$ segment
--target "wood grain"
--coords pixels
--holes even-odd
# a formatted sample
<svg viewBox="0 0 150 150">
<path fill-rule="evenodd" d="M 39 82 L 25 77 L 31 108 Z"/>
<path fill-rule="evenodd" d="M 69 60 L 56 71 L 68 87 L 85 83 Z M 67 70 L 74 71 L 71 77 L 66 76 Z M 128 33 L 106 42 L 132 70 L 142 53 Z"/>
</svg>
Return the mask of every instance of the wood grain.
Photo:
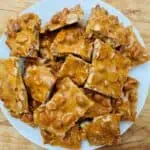
<svg viewBox="0 0 150 150">
<path fill-rule="evenodd" d="M 128 131 L 128 132 L 123 135 L 121 144 L 115 146 L 102 148 L 102 150 L 146 150 L 150 149 L 150 101 L 147 101 L 143 110 L 136 122 Z M 105 1 L 114 6 L 120 10 L 132 20 L 133 24 L 137 27 L 141 34 L 150 53 L 150 4 L 149 0 L 105 0 Z M 39 147 L 30 142 L 19 134 L 9 123 L 0 111 L 0 150 L 41 150 L 43 149 Z M 0 0 L 0 34 L 2 34 L 3 33 L 8 19 L 12 16 L 16 15 L 22 10 L 33 4 L 39 0 Z M 148 100 L 150 100 L 150 91 L 149 94 Z"/>
</svg>

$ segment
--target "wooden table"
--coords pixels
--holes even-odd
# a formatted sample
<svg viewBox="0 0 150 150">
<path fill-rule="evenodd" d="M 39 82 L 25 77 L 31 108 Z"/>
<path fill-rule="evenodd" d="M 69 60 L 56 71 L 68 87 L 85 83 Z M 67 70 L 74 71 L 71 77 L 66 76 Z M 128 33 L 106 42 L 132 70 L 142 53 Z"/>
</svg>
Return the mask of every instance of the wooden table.
<svg viewBox="0 0 150 150">
<path fill-rule="evenodd" d="M 103 148 L 102 150 L 149 150 L 150 148 L 150 101 L 147 101 L 143 111 L 142 112 L 134 125 L 129 129 L 127 133 L 123 135 L 121 144 L 120 144 L 116 146 Z M 119 9 L 132 20 L 133 23 L 138 29 L 141 33 L 143 37 L 147 47 L 150 52 L 150 1 L 148 0 L 104 0 Z M 41 150 L 41 148 L 35 145 L 20 135 L 19 134 L 9 123 L 0 111 L 0 150 Z M 0 33 L 1 35 L 4 31 L 8 18 L 12 16 L 16 15 L 22 10 L 26 8 L 34 3 L 39 0 L 0 0 Z M 148 99 L 150 100 L 150 93 Z"/>
</svg>

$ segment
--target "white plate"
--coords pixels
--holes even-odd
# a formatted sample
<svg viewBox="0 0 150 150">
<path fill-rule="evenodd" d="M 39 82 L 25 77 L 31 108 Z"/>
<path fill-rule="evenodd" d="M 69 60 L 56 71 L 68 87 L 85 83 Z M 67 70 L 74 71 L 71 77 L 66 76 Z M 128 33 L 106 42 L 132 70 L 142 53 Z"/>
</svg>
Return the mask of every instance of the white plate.
<svg viewBox="0 0 150 150">
<path fill-rule="evenodd" d="M 30 8 L 25 10 L 23 13 L 32 12 L 37 13 L 40 17 L 42 20 L 42 24 L 45 24 L 53 14 L 65 7 L 72 7 L 76 5 L 77 4 L 81 4 L 81 6 L 84 10 L 85 14 L 85 18 L 86 20 L 89 15 L 92 7 L 93 7 L 97 4 L 99 4 L 107 10 L 112 14 L 118 16 L 119 20 L 125 25 L 123 26 L 127 26 L 131 25 L 131 21 L 120 12 L 111 6 L 100 0 L 48 0 L 41 0 L 41 1 Z M 2 102 L 0 102 L 0 107 L 5 116 L 17 131 L 23 136 L 32 142 L 44 148 L 52 150 L 62 150 L 63 148 L 51 146 L 49 145 L 44 145 L 40 133 L 39 129 L 36 129 L 29 126 L 21 121 L 11 117 L 7 109 L 4 107 Z M 139 66 L 131 71 L 129 74 L 140 82 L 140 85 L 138 91 L 138 93 L 137 116 L 140 113 L 145 103 L 148 93 L 148 91 L 150 83 L 150 62 L 146 63 L 146 64 Z M 0 56 L 1 58 L 5 58 L 9 57 L 9 49 L 6 45 L 5 42 L 6 38 L 4 34 L 0 40 Z M 129 122 L 121 122 L 120 129 L 121 127 L 121 132 L 122 134 L 127 131 L 127 129 L 133 124 Z M 85 140 L 82 144 L 82 150 L 92 150 L 97 147 L 91 146 Z M 138 31 L 134 28 L 135 33 L 138 38 L 139 42 L 144 46 L 144 43 Z"/>
</svg>

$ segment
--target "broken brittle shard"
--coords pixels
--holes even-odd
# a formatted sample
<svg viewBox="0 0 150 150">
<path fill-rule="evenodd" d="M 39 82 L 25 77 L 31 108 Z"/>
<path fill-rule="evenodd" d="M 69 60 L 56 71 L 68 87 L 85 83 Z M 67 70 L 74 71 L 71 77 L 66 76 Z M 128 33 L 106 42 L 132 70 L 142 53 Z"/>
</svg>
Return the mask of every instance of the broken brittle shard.
<svg viewBox="0 0 150 150">
<path fill-rule="evenodd" d="M 22 79 L 19 63 L 19 59 L 15 57 L 10 57 L 12 58 L 5 59 L 1 59 L 0 62 L 0 97 L 4 102 L 5 106 L 16 116 L 18 116 L 23 113 L 28 112 L 28 98 L 26 90 Z"/>
<path fill-rule="evenodd" d="M 79 84 L 79 86 L 84 84 L 88 76 L 89 72 L 90 64 L 89 64 L 81 59 L 72 55 L 69 55 L 66 59 L 64 63 L 60 69 L 58 73 L 58 77 L 61 78 L 67 77 L 67 76 L 71 78 L 69 79 L 72 79 L 78 86 Z"/>
<path fill-rule="evenodd" d="M 91 67 L 89 76 L 85 85 L 85 88 L 87 88 L 102 94 L 108 96 L 115 98 L 117 98 L 121 97 L 123 86 L 127 78 L 130 61 L 126 58 L 122 56 L 118 53 L 116 53 L 114 49 L 108 44 L 101 44 L 103 45 L 98 44 L 101 46 L 96 47 L 95 45 L 95 50 L 93 56 L 93 58 L 92 67 Z"/>
<path fill-rule="evenodd" d="M 120 113 L 121 115 L 121 120 L 135 121 L 136 119 L 136 106 L 137 102 L 138 86 L 139 84 L 137 80 L 131 77 L 128 77 L 124 85 L 123 89 L 123 93 L 121 98 L 117 100 L 114 99 L 113 102 L 115 113 Z"/>
<path fill-rule="evenodd" d="M 120 54 L 127 58 L 131 60 L 131 66 L 134 67 L 138 65 L 142 64 L 150 60 L 150 55 L 145 47 L 142 45 L 140 43 L 135 35 L 135 33 L 134 33 L 132 28 L 130 27 L 127 28 L 127 29 L 129 32 L 128 37 L 127 35 L 128 39 L 128 43 L 124 45 L 121 46 L 119 50 Z"/>
<path fill-rule="evenodd" d="M 51 50 L 51 46 L 57 34 L 57 32 L 46 32 L 48 33 L 40 34 L 40 55 L 43 59 L 54 60 L 54 57 Z"/>
<path fill-rule="evenodd" d="M 125 56 L 126 57 L 131 60 L 131 66 L 133 67 L 137 65 L 142 64 L 149 60 L 150 60 L 150 55 L 149 55 L 147 50 L 140 44 L 134 33 L 132 28 L 130 27 L 124 27 L 123 24 L 120 23 L 117 16 L 112 15 L 108 13 L 108 11 L 98 5 L 96 7 L 92 9 L 92 12 L 90 17 L 88 23 L 86 30 L 87 37 L 90 38 L 99 39 L 105 43 L 111 44 L 110 45 L 114 48 L 116 48 L 116 50 L 120 51 L 121 55 Z"/>
<path fill-rule="evenodd" d="M 7 27 L 7 33 L 6 31 L 7 37 L 6 44 L 8 45 L 11 51 L 10 50 L 10 54 L 11 56 L 26 57 L 37 57 L 37 53 L 39 50 L 39 36 L 40 26 L 41 22 L 39 18 L 36 14 L 28 13 L 30 14 L 25 14 L 21 16 L 14 19 L 9 20 Z"/>
<path fill-rule="evenodd" d="M 43 65 L 44 66 L 40 66 L 32 65 L 28 67 L 27 68 L 25 74 L 24 81 L 25 79 L 25 83 L 29 90 L 31 95 L 32 99 L 39 102 L 46 102 L 44 101 L 48 100 L 50 93 L 51 93 L 56 80 L 55 76 L 52 74 L 49 68 Z"/>
<path fill-rule="evenodd" d="M 64 60 L 57 61 L 53 60 L 49 60 L 38 57 L 39 58 L 26 58 L 24 62 L 24 66 L 26 70 L 27 68 L 35 65 L 36 66 L 43 66 L 47 68 L 47 70 L 48 68 L 50 72 L 57 78 L 57 75 L 61 67 L 64 62 Z"/>
<path fill-rule="evenodd" d="M 57 136 L 64 137 L 66 132 L 72 127 L 73 127 L 80 117 L 84 116 L 84 115 L 89 108 L 93 105 L 93 102 L 85 96 L 85 95 L 69 78 L 65 78 L 61 81 L 60 81 L 58 87 L 57 85 L 58 90 L 57 91 L 53 96 L 50 101 L 46 104 L 41 105 L 34 113 L 34 118 L 35 124 L 37 124 L 39 125 L 41 129 L 45 129 L 49 131 L 50 133 L 54 133 Z"/>
<path fill-rule="evenodd" d="M 86 112 L 84 117 L 87 118 L 93 118 L 97 117 L 101 115 L 108 114 L 112 112 L 112 109 L 111 98 L 98 93 L 91 90 L 86 89 L 82 89 L 87 97 L 93 101 L 94 103 L 94 105 L 90 108 L 89 108 L 87 112 Z"/>
<path fill-rule="evenodd" d="M 41 133 L 44 140 L 44 143 L 47 144 L 58 145 L 68 148 L 80 148 L 81 141 L 84 139 L 85 139 L 85 134 L 84 130 L 83 130 L 78 126 L 80 125 L 76 125 L 74 126 L 66 132 L 65 136 L 64 138 L 57 136 L 53 133 L 48 132 L 50 131 L 45 130 L 41 130 Z"/>
<path fill-rule="evenodd" d="M 95 145 L 110 145 L 117 144 L 120 140 L 120 115 L 116 114 L 105 114 L 107 115 L 100 116 L 94 119 L 92 123 L 90 123 L 85 126 L 86 130 L 86 135 L 88 140 L 90 144 Z"/>
<path fill-rule="evenodd" d="M 80 6 L 81 5 L 79 5 L 75 6 L 76 7 L 70 9 L 66 8 L 65 8 L 61 11 L 54 15 L 51 20 L 47 23 L 45 27 L 41 29 L 41 33 L 45 33 L 47 31 L 52 31 L 57 30 L 68 25 L 75 24 L 73 23 L 78 23 L 82 18 L 84 13 Z"/>
<path fill-rule="evenodd" d="M 78 56 L 85 60 L 90 61 L 91 59 L 92 52 L 93 48 L 93 46 L 92 42 L 86 39 L 84 33 L 84 28 L 79 26 L 72 26 L 65 29 L 62 29 L 57 35 L 51 48 L 54 55 L 57 56 L 65 56 L 69 54 L 73 54 Z"/>
<path fill-rule="evenodd" d="M 117 16 L 110 15 L 106 10 L 98 5 L 96 7 L 92 9 L 92 12 L 87 25 L 86 32 L 88 36 L 89 37 L 100 38 L 102 41 L 107 42 L 113 46 L 113 47 L 117 47 L 121 45 L 126 43 L 127 42 L 126 35 L 128 33 L 124 32 L 126 31 L 122 24 L 120 24 L 118 19 Z"/>
</svg>

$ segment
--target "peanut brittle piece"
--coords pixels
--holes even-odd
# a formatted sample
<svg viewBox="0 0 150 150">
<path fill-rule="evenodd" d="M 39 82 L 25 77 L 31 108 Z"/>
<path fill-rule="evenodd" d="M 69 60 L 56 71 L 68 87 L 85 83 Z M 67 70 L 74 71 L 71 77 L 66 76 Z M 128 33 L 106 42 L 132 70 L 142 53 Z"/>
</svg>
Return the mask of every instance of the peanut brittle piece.
<svg viewBox="0 0 150 150">
<path fill-rule="evenodd" d="M 67 131 L 64 138 L 57 136 L 56 135 L 45 130 L 41 130 L 41 133 L 44 140 L 44 143 L 47 144 L 49 143 L 50 144 L 57 146 L 57 145 L 62 146 L 68 148 L 80 148 L 80 144 L 83 139 L 85 138 L 85 134 L 83 130 L 82 132 L 82 129 L 77 125 L 73 127 L 68 131 Z"/>
<path fill-rule="evenodd" d="M 82 27 L 78 26 L 72 26 L 65 29 L 62 29 L 57 35 L 51 48 L 54 55 L 58 56 L 62 56 L 70 54 L 74 54 L 79 56 L 84 59 L 88 61 L 90 61 L 93 48 L 92 42 L 88 41 L 89 40 L 85 39 L 84 33 L 84 29 Z"/>
<path fill-rule="evenodd" d="M 86 132 L 87 138 L 90 144 L 95 145 L 110 145 L 117 144 L 119 142 L 120 138 L 120 116 L 117 114 L 105 114 L 107 115 L 100 116 L 96 118 L 95 118 L 93 122 L 88 124 L 85 128 L 86 128 Z"/>
<path fill-rule="evenodd" d="M 150 56 L 148 52 L 138 41 L 136 37 L 131 28 L 129 28 L 130 32 L 130 34 L 128 36 L 129 41 L 126 45 L 122 45 L 119 50 L 119 51 L 121 54 L 122 55 L 130 59 L 131 60 L 131 64 L 133 67 L 138 65 L 141 64 L 145 63 L 145 62 L 150 60 Z"/>
<path fill-rule="evenodd" d="M 33 65 L 29 66 L 26 70 L 25 76 L 24 78 L 26 86 L 28 87 L 32 98 L 37 101 L 40 102 L 44 102 L 48 99 L 54 85 L 56 80 L 55 76 L 52 74 L 49 68 L 45 66 L 40 66 Z"/>
<path fill-rule="evenodd" d="M 66 132 L 72 127 L 74 126 L 76 122 L 80 117 L 84 116 L 85 112 L 93 105 L 93 102 L 87 98 L 81 90 L 68 78 L 64 78 L 63 80 L 58 83 L 58 91 L 56 92 L 48 103 L 41 106 L 34 112 L 34 116 L 35 124 L 37 124 L 39 125 L 41 129 L 45 129 L 52 133 L 56 134 L 56 136 L 64 137 Z"/>
<path fill-rule="evenodd" d="M 50 61 L 45 64 L 46 66 L 50 68 L 52 73 L 53 73 L 56 77 L 60 69 L 64 62 L 64 60 L 59 60 L 61 61 Z"/>
<path fill-rule="evenodd" d="M 59 78 L 70 77 L 70 79 L 72 79 L 76 84 L 80 86 L 81 85 L 83 85 L 88 76 L 89 70 L 90 65 L 84 61 L 79 58 L 72 55 L 69 55 L 66 59 L 66 60 L 62 66 L 59 72 L 58 71 L 58 76 Z"/>
<path fill-rule="evenodd" d="M 93 59 L 92 66 L 90 70 L 90 74 L 85 85 L 85 88 L 87 88 L 103 94 L 107 96 L 110 96 L 114 98 L 118 98 L 121 96 L 123 85 L 127 78 L 128 71 L 128 67 L 130 63 L 130 61 L 126 58 L 115 52 L 113 48 L 108 44 L 102 44 L 100 47 L 96 47 L 93 55 Z"/>
<path fill-rule="evenodd" d="M 55 61 L 57 60 L 49 60 L 37 57 L 38 58 L 27 58 L 24 63 L 25 69 L 26 69 L 30 66 L 36 65 L 37 66 L 44 66 L 48 68 L 49 68 L 50 72 L 56 77 L 58 73 L 58 71 L 59 71 L 61 67 L 64 62 L 63 58 L 62 60 Z"/>
<path fill-rule="evenodd" d="M 106 43 L 108 43 L 113 47 L 119 49 L 122 55 L 125 56 L 131 60 L 132 64 L 132 66 L 135 66 L 144 63 L 149 60 L 150 60 L 150 56 L 146 50 L 138 41 L 138 40 L 135 35 L 132 28 L 130 27 L 125 27 L 120 23 L 119 22 L 117 17 L 109 14 L 104 8 L 101 8 L 98 4 L 96 7 L 92 9 L 92 13 L 87 25 L 86 32 L 88 36 L 89 37 L 98 38 L 102 41 Z"/>
<path fill-rule="evenodd" d="M 116 16 L 112 15 L 111 15 L 103 8 L 101 8 L 98 4 L 96 7 L 92 9 L 92 11 L 86 30 L 86 34 L 87 32 L 88 37 L 100 38 L 101 40 L 110 44 L 114 47 L 119 47 L 117 46 L 123 45 L 127 42 L 128 42 L 127 36 L 128 34 L 128 29 L 127 29 L 121 24 Z"/>
<path fill-rule="evenodd" d="M 75 6 L 76 7 L 70 9 L 66 8 L 65 8 L 61 11 L 54 15 L 52 18 L 46 25 L 42 30 L 41 28 L 41 33 L 45 33 L 47 31 L 52 31 L 57 30 L 65 26 L 73 24 L 79 22 L 82 18 L 84 13 L 80 6 L 81 5 L 79 5 Z"/>
<path fill-rule="evenodd" d="M 57 34 L 57 32 L 48 32 L 44 34 L 40 34 L 40 55 L 43 59 L 47 59 L 52 60 L 54 59 L 53 55 L 51 51 L 51 46 Z"/>
<path fill-rule="evenodd" d="M 36 14 L 28 13 L 30 14 L 25 14 L 18 18 L 9 20 L 7 27 L 7 39 L 6 43 L 9 47 L 11 50 L 10 54 L 11 56 L 28 57 L 37 57 L 37 53 L 39 50 L 39 35 L 40 25 L 41 23 L 39 18 Z"/>
<path fill-rule="evenodd" d="M 135 43 L 132 47 L 128 48 L 124 48 L 120 51 L 122 55 L 130 59 L 132 63 L 132 66 L 136 66 L 144 63 L 148 61 L 150 61 L 150 56 L 145 48 L 140 45 L 139 43 Z"/>
<path fill-rule="evenodd" d="M 136 117 L 136 110 L 137 96 L 137 92 L 138 84 L 139 84 L 137 80 L 133 78 L 129 77 L 128 77 L 127 81 L 125 83 L 123 90 L 123 97 L 122 95 L 121 99 L 113 101 L 115 102 L 115 113 L 120 113 L 121 115 L 121 120 L 135 121 Z"/>
<path fill-rule="evenodd" d="M 16 116 L 17 116 L 23 113 L 28 112 L 28 99 L 26 90 L 22 79 L 19 63 L 19 59 L 15 57 L 11 57 L 8 59 L 1 59 L 0 62 L 0 97 L 4 102 L 5 106 Z"/>
<path fill-rule="evenodd" d="M 83 89 L 85 94 L 89 99 L 93 100 L 94 104 L 91 108 L 89 108 L 85 115 L 86 118 L 92 118 L 97 117 L 101 115 L 108 114 L 112 111 L 111 98 L 109 97 L 104 96 L 100 94 L 87 89 Z"/>
</svg>

